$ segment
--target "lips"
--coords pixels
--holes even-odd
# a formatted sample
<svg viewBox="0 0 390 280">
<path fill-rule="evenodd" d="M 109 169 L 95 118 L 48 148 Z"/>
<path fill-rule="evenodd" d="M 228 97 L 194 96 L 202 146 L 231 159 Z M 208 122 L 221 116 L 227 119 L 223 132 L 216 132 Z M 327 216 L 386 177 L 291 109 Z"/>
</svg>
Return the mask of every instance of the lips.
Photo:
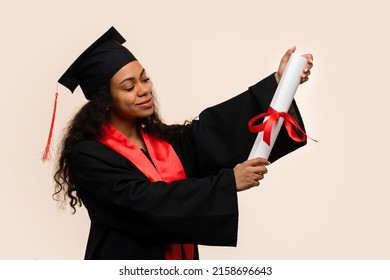
<svg viewBox="0 0 390 280">
<path fill-rule="evenodd" d="M 137 103 L 138 106 L 147 107 L 151 107 L 153 105 L 153 101 L 151 97 L 150 99 L 145 100 L 139 103 Z"/>
</svg>

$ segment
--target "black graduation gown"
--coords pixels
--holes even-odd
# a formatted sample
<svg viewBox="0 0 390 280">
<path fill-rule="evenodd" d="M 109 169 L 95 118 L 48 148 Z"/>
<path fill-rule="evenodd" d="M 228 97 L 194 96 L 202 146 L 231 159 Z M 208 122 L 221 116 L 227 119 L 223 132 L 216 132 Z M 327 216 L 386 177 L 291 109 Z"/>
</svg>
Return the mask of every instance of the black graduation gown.
<svg viewBox="0 0 390 280">
<path fill-rule="evenodd" d="M 82 141 L 75 145 L 71 152 L 70 161 L 71 175 L 77 189 L 77 195 L 82 199 L 91 220 L 91 225 L 85 257 L 87 259 L 165 259 L 164 243 L 187 243 L 223 246 L 235 246 L 237 241 L 238 217 L 237 196 L 233 169 L 235 165 L 246 160 L 257 135 L 248 131 L 248 121 L 254 116 L 267 110 L 277 86 L 273 74 L 239 95 L 218 105 L 206 109 L 188 127 L 183 133 L 177 135 L 171 143 L 182 163 L 188 178 L 171 183 L 159 182 L 152 183 L 126 158 L 99 142 L 92 140 Z M 283 127 L 279 135 L 269 159 L 271 162 L 305 144 L 292 141 Z M 294 102 L 290 111 L 294 113 L 296 119 L 303 129 L 303 123 L 297 108 Z M 195 260 L 199 256 L 195 249 Z"/>
</svg>

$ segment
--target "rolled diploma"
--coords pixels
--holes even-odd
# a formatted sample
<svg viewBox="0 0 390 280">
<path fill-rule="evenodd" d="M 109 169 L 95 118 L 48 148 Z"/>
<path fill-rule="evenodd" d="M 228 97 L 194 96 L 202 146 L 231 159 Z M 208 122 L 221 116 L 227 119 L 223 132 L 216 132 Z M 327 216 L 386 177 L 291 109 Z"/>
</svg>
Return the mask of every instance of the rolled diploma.
<svg viewBox="0 0 390 280">
<path fill-rule="evenodd" d="M 307 59 L 299 55 L 293 54 L 290 57 L 270 105 L 273 109 L 279 112 L 288 112 L 293 100 L 301 79 L 301 75 L 307 63 Z M 248 158 L 249 159 L 260 157 L 268 159 L 273 147 L 284 121 L 284 117 L 280 117 L 278 120 L 273 126 L 269 145 L 263 141 L 263 132 L 259 132 L 253 146 Z M 268 118 L 267 116 L 263 122 L 265 122 Z"/>
</svg>

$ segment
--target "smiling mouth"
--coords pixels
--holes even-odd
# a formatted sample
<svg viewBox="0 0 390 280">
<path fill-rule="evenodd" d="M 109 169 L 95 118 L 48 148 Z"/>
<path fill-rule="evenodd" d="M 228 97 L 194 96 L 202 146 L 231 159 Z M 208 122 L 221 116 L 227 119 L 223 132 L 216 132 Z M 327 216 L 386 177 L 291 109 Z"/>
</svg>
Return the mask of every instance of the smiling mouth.
<svg viewBox="0 0 390 280">
<path fill-rule="evenodd" d="M 149 99 L 139 103 L 137 103 L 137 105 L 144 106 L 152 106 L 153 102 L 152 103 L 152 98 Z"/>
</svg>

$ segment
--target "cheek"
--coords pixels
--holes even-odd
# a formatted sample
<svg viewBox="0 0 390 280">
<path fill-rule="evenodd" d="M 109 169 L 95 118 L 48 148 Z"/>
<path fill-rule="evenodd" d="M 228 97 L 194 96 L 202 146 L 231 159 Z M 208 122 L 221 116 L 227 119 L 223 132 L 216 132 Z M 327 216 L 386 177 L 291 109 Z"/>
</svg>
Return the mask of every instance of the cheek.
<svg viewBox="0 0 390 280">
<path fill-rule="evenodd" d="M 133 105 L 134 105 L 132 100 L 128 99 L 120 98 L 121 99 L 115 98 L 113 98 L 111 108 L 112 112 L 122 117 L 130 117 L 134 109 Z"/>
</svg>

